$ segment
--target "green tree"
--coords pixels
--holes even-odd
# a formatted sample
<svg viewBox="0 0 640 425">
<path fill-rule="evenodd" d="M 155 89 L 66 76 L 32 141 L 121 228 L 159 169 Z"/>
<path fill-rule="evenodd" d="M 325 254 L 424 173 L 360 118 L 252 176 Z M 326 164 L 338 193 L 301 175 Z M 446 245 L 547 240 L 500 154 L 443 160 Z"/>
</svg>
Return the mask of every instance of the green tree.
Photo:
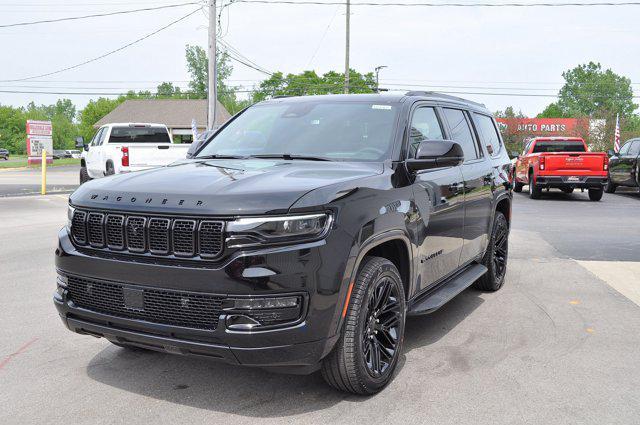
<svg viewBox="0 0 640 425">
<path fill-rule="evenodd" d="M 541 113 L 537 115 L 537 118 L 567 118 L 561 107 L 555 102 L 548 105 Z"/>
<path fill-rule="evenodd" d="M 624 117 L 631 116 L 637 107 L 633 102 L 633 93 L 630 80 L 613 72 L 610 68 L 604 71 L 599 63 L 590 62 L 564 72 L 562 75 L 565 80 L 565 85 L 560 89 L 557 106 L 566 116 L 584 116 L 607 119 L 618 113 Z"/>
<path fill-rule="evenodd" d="M 189 85 L 189 97 L 193 98 L 206 99 L 208 95 L 208 59 L 205 51 L 202 47 L 193 45 L 186 45 L 186 54 L 187 68 L 191 78 Z M 218 53 L 217 62 L 217 91 L 218 101 L 223 104 L 228 111 L 233 114 L 246 106 L 247 102 L 238 100 L 236 95 L 237 87 L 229 86 L 227 82 L 233 71 L 233 67 L 230 63 L 230 57 L 226 51 L 222 51 Z"/>
<path fill-rule="evenodd" d="M 79 129 L 80 135 L 82 135 L 87 142 L 92 138 L 96 131 L 92 126 L 107 114 L 117 107 L 122 102 L 118 99 L 112 99 L 101 97 L 95 100 L 91 100 L 79 114 Z"/>
<path fill-rule="evenodd" d="M 253 102 L 258 102 L 276 96 L 296 96 L 330 94 L 342 93 L 344 89 L 344 74 L 334 71 L 330 71 L 320 76 L 314 71 L 305 71 L 299 74 L 287 74 L 286 76 L 281 72 L 276 72 L 269 78 L 263 81 L 258 88 L 252 94 L 252 98 Z M 375 78 L 373 73 L 360 74 L 354 70 L 350 70 L 350 93 L 371 93 L 375 91 Z"/>
<path fill-rule="evenodd" d="M 517 114 L 514 109 L 513 106 L 507 106 L 504 111 L 496 111 L 495 113 L 495 117 L 498 118 L 526 118 L 520 109 Z"/>
<path fill-rule="evenodd" d="M 26 117 L 23 108 L 16 108 L 9 106 L 4 106 L 0 105 L 0 147 L 8 149 L 11 153 L 18 154 L 22 154 L 26 153 Z"/>
<path fill-rule="evenodd" d="M 180 87 L 176 86 L 169 82 L 164 82 L 157 86 L 156 98 L 182 98 L 183 96 Z"/>
</svg>

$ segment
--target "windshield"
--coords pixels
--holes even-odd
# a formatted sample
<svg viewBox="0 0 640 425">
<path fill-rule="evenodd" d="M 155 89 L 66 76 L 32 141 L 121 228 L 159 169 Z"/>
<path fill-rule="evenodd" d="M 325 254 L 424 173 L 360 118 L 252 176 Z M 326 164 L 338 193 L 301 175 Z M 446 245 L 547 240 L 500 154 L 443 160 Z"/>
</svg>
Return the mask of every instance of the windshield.
<svg viewBox="0 0 640 425">
<path fill-rule="evenodd" d="M 216 155 L 223 156 L 283 155 L 314 157 L 320 157 L 333 160 L 358 161 L 379 161 L 390 158 L 398 106 L 382 103 L 309 101 L 303 102 L 255 105 L 247 110 L 219 132 L 199 153 L 197 157 Z"/>
<path fill-rule="evenodd" d="M 109 143 L 121 143 L 125 144 L 138 143 L 171 143 L 167 130 L 163 127 L 157 126 L 150 126 L 148 127 L 113 127 L 109 139 Z"/>
<path fill-rule="evenodd" d="M 585 152 L 585 146 L 583 142 L 579 141 L 562 141 L 544 142 L 540 141 L 535 144 L 535 146 L 532 153 L 559 152 Z"/>
</svg>

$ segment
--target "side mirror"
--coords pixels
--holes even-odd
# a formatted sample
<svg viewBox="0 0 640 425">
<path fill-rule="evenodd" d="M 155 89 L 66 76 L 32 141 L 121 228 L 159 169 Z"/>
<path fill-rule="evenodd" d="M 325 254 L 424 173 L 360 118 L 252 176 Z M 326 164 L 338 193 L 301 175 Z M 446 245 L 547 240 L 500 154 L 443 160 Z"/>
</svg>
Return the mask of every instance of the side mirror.
<svg viewBox="0 0 640 425">
<path fill-rule="evenodd" d="M 427 140 L 420 143 L 417 150 L 415 158 L 406 160 L 406 165 L 409 171 L 415 172 L 416 171 L 444 167 L 448 167 L 460 165 L 464 160 L 464 155 L 462 147 L 456 142 L 448 140 Z"/>
<path fill-rule="evenodd" d="M 616 155 L 616 153 L 612 150 L 608 150 L 607 153 L 609 157 L 612 157 Z"/>
<path fill-rule="evenodd" d="M 84 147 L 84 138 L 81 136 L 77 136 L 75 140 L 75 146 L 76 148 L 80 148 Z"/>
</svg>

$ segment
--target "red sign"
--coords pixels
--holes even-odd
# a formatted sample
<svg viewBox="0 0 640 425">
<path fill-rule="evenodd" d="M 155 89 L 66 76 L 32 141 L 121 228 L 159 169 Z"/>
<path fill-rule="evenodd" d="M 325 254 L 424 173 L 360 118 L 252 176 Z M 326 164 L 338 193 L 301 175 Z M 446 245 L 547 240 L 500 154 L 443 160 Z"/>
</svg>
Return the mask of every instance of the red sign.
<svg viewBox="0 0 640 425">
<path fill-rule="evenodd" d="M 52 125 L 51 121 L 47 121 L 27 120 L 26 125 L 26 131 L 27 135 L 40 136 L 52 136 Z"/>
<path fill-rule="evenodd" d="M 522 133 L 532 136 L 550 136 L 554 135 L 569 136 L 582 136 L 589 128 L 589 119 L 561 118 L 496 118 L 501 127 L 506 127 L 509 133 Z"/>
</svg>

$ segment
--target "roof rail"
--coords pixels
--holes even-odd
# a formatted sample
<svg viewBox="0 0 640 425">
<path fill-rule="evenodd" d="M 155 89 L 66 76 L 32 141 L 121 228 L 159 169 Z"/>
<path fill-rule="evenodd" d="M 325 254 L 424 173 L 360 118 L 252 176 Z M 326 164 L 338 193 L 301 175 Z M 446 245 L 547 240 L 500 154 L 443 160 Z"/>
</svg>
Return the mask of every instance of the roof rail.
<svg viewBox="0 0 640 425">
<path fill-rule="evenodd" d="M 452 100 L 472 104 L 483 108 L 487 108 L 484 104 L 459 97 L 432 91 L 410 91 L 405 94 L 407 96 L 420 96 L 435 97 L 440 98 L 446 100 Z"/>
</svg>

